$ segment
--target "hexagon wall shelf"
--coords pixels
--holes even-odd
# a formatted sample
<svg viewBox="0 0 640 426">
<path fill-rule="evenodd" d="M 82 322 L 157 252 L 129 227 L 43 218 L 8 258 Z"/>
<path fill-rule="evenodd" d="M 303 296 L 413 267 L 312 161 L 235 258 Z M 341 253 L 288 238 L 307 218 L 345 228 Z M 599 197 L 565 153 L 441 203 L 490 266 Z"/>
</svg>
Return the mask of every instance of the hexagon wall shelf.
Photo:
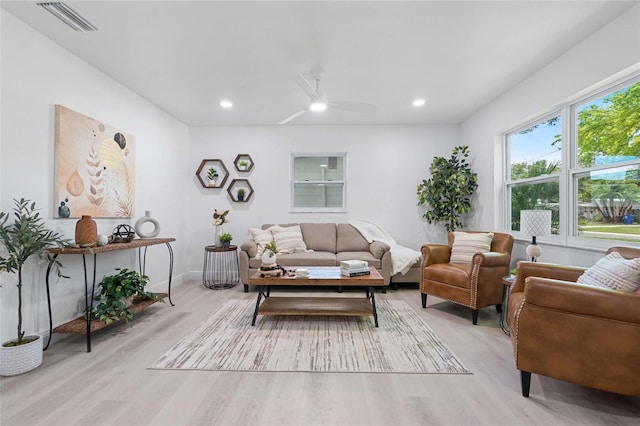
<svg viewBox="0 0 640 426">
<path fill-rule="evenodd" d="M 227 189 L 229 195 L 234 202 L 246 202 L 250 199 L 254 192 L 252 187 L 247 179 L 233 179 Z M 244 189 L 244 194 L 241 200 L 238 192 L 239 189 Z"/>
<path fill-rule="evenodd" d="M 196 172 L 196 175 L 201 184 L 205 188 L 223 188 L 229 175 L 228 170 L 221 159 L 203 159 Z M 214 185 L 208 178 L 208 172 L 210 168 L 214 168 L 219 173 Z"/>
<path fill-rule="evenodd" d="M 254 166 L 254 162 L 249 154 L 238 154 L 234 161 L 234 166 L 238 172 L 247 172 L 251 171 Z"/>
</svg>

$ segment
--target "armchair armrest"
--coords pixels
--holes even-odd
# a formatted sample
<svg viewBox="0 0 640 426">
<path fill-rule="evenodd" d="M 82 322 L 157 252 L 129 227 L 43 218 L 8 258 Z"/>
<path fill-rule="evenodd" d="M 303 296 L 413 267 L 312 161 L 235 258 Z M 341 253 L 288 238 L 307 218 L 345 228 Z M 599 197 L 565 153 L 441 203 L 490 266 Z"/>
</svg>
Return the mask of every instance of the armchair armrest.
<svg viewBox="0 0 640 426">
<path fill-rule="evenodd" d="M 546 308 L 572 313 L 597 317 L 604 319 L 640 324 L 640 293 L 628 292 L 604 288 L 587 286 L 571 282 L 537 277 L 528 277 L 524 292 L 526 304 L 528 303 Z"/>
<path fill-rule="evenodd" d="M 508 253 L 500 252 L 486 252 L 484 253 L 476 253 L 473 258 L 473 265 L 478 264 L 484 267 L 485 266 L 491 267 L 494 266 L 502 266 L 509 265 L 510 260 L 510 256 Z"/>
<path fill-rule="evenodd" d="M 579 276 L 583 274 L 587 268 L 546 263 L 523 261 L 519 261 L 516 266 L 516 278 L 511 288 L 511 293 L 524 291 L 526 278 L 532 276 L 559 280 L 564 281 L 576 282 Z"/>
<path fill-rule="evenodd" d="M 421 247 L 422 259 L 421 267 L 423 268 L 432 264 L 441 263 L 449 263 L 451 252 L 451 247 L 447 245 L 426 244 Z"/>
</svg>

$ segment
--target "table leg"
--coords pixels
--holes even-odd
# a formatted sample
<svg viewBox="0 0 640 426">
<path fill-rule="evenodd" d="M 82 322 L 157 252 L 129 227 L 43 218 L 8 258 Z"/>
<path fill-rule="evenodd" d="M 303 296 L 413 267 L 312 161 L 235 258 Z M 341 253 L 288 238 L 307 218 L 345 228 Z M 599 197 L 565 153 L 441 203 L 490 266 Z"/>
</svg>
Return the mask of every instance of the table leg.
<svg viewBox="0 0 640 426">
<path fill-rule="evenodd" d="M 375 327 L 379 327 L 377 312 L 375 302 L 375 294 L 374 289 L 373 287 L 369 287 L 367 288 L 368 298 L 370 299 L 372 306 L 372 310 L 374 318 L 374 321 Z"/>
<path fill-rule="evenodd" d="M 93 297 L 95 292 L 96 272 L 96 262 L 97 256 L 94 252 L 93 259 L 93 274 L 91 294 L 90 292 L 89 294 L 87 273 L 86 258 L 85 254 L 82 254 L 83 260 L 83 264 L 85 284 L 85 306 L 86 328 L 86 332 L 87 352 L 91 352 L 91 325 L 93 306 Z"/>
<path fill-rule="evenodd" d="M 53 331 L 52 320 L 52 312 L 50 294 L 49 278 L 52 267 L 54 264 L 58 255 L 59 254 L 54 254 L 50 259 L 49 263 L 47 268 L 45 281 L 46 283 L 47 303 L 48 307 L 49 327 L 49 334 L 47 342 L 43 350 L 47 350 L 51 340 Z"/>
<path fill-rule="evenodd" d="M 259 309 L 261 299 L 263 294 L 264 286 L 260 286 L 258 290 L 258 294 L 257 298 L 256 305 L 252 321 L 252 326 L 255 326 L 255 324 L 257 317 Z"/>
<path fill-rule="evenodd" d="M 169 242 L 168 242 L 166 243 L 165 243 L 168 249 L 170 258 L 169 267 L 168 289 L 168 298 L 171 305 L 171 306 L 175 306 L 175 305 L 172 301 L 171 296 L 171 292 L 172 274 L 174 262 L 174 256 L 172 248 Z"/>
</svg>

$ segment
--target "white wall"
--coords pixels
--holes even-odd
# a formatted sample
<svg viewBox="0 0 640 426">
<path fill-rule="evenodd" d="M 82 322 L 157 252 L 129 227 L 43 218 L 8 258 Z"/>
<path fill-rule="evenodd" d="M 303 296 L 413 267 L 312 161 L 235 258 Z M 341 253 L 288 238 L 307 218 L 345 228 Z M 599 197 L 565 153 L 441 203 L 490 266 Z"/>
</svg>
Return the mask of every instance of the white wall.
<svg viewBox="0 0 640 426">
<path fill-rule="evenodd" d="M 500 135 L 515 126 L 551 110 L 556 106 L 570 99 L 580 92 L 620 73 L 627 73 L 640 64 L 640 6 L 636 6 L 573 48 L 525 81 L 512 89 L 461 124 L 461 142 L 470 146 L 479 176 L 479 197 L 481 204 L 474 214 L 475 227 L 479 229 L 497 229 L 503 226 L 501 214 L 502 202 L 504 195 L 502 191 Z M 589 250 L 584 248 L 551 246 L 543 241 L 544 252 L 541 260 L 585 266 L 589 266 L 602 256 L 602 250 Z M 513 260 L 525 259 L 524 249 L 528 243 L 519 242 L 514 249 Z"/>
<path fill-rule="evenodd" d="M 186 217 L 189 207 L 185 188 L 189 180 L 188 153 L 188 128 L 156 107 L 42 36 L 3 10 L 1 16 L 2 53 L 1 98 L 2 121 L 0 150 L 1 208 L 6 212 L 13 208 L 13 199 L 24 197 L 36 202 L 49 227 L 61 232 L 73 240 L 76 219 L 53 219 L 54 131 L 54 104 L 60 104 L 131 133 L 136 136 L 136 217 L 132 220 L 96 219 L 99 233 L 110 234 L 118 223 L 133 223 L 149 209 L 162 226 L 161 236 L 170 236 L 178 239 L 173 245 L 176 256 L 174 268 L 175 284 L 186 271 L 187 224 Z M 52 284 L 54 324 L 60 324 L 80 314 L 84 307 L 84 284 L 79 256 L 60 256 L 71 279 Z M 25 277 L 25 329 L 29 332 L 49 331 L 44 286 L 44 272 L 46 265 L 29 265 Z M 1 341 L 15 337 L 17 292 L 15 286 L 15 276 L 2 274 L 1 303 Z M 168 254 L 164 245 L 148 249 L 147 271 L 152 289 L 165 289 L 168 276 Z M 98 281 L 103 275 L 113 273 L 113 267 L 135 267 L 135 250 L 98 255 Z"/>
<path fill-rule="evenodd" d="M 441 236 L 423 223 L 416 201 L 416 187 L 427 176 L 433 156 L 449 156 L 458 139 L 457 126 L 291 126 L 249 127 L 213 127 L 191 128 L 189 169 L 192 176 L 188 191 L 190 208 L 187 221 L 190 225 L 189 270 L 202 270 L 202 247 L 213 242 L 211 216 L 214 208 L 230 209 L 229 222 L 224 229 L 234 235 L 234 244 L 240 244 L 247 239 L 247 229 L 266 223 L 329 222 L 347 222 L 351 219 L 361 219 L 375 222 L 389 232 L 398 243 L 417 249 L 424 243 L 437 241 Z M 347 213 L 290 213 L 290 152 L 347 152 Z M 222 159 L 231 174 L 224 189 L 204 189 L 196 178 L 195 173 L 202 159 Z M 254 190 L 254 196 L 246 203 L 233 203 L 225 190 L 233 178 L 248 178 Z M 238 173 L 233 166 L 233 161 L 238 153 L 251 155 L 255 165 L 251 173 Z"/>
</svg>

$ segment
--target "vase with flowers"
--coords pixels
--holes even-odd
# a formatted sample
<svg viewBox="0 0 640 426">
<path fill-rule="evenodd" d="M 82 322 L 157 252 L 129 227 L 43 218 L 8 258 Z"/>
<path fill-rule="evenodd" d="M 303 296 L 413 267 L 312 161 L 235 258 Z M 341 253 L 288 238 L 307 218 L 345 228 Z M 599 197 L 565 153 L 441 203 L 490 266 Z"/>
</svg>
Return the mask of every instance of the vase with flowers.
<svg viewBox="0 0 640 426">
<path fill-rule="evenodd" d="M 215 228 L 214 234 L 215 236 L 215 247 L 222 247 L 222 241 L 220 241 L 220 236 L 224 233 L 224 229 L 223 225 L 228 222 L 228 217 L 229 210 L 218 209 L 214 209 L 213 217 L 212 220 L 212 224 Z"/>
</svg>

